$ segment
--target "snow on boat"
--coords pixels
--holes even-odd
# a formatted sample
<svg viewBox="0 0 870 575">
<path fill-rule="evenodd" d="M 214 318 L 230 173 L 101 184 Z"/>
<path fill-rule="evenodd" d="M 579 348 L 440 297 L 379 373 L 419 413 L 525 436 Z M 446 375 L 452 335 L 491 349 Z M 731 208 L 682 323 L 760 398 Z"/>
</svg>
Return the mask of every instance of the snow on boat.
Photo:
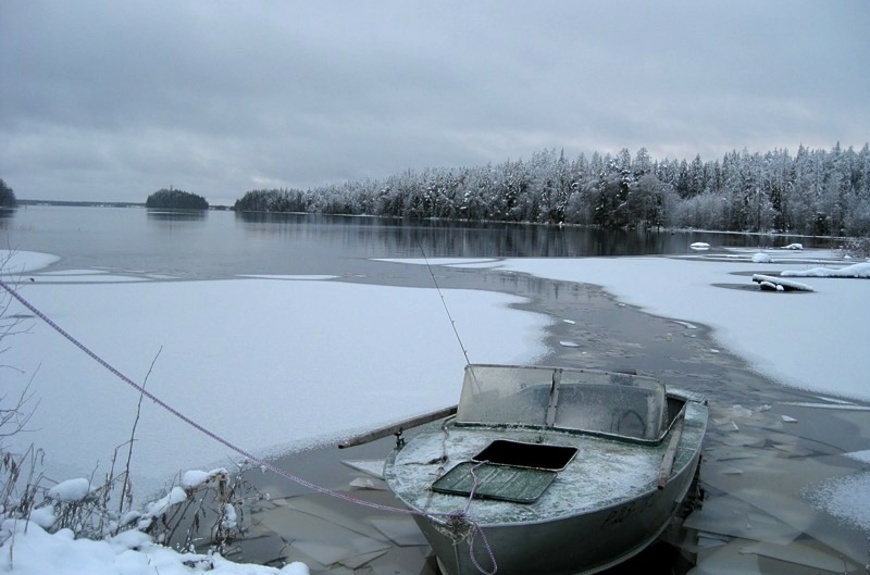
<svg viewBox="0 0 870 575">
<path fill-rule="evenodd" d="M 423 431 L 398 445 L 385 462 L 384 477 L 391 490 L 409 509 L 434 550 L 441 570 L 451 575 L 498 571 L 498 575 L 595 573 L 624 561 L 654 542 L 670 523 L 695 479 L 708 417 L 706 403 L 696 394 L 666 389 L 662 383 L 651 377 L 578 369 L 489 365 L 468 365 L 456 415 L 446 418 L 439 429 Z"/>
</svg>

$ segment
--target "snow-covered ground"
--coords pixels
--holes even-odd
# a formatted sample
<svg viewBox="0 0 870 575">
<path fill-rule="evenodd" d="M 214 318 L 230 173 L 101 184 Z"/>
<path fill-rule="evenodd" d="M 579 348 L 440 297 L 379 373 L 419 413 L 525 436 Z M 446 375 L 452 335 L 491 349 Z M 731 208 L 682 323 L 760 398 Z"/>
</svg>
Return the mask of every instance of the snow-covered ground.
<svg viewBox="0 0 870 575">
<path fill-rule="evenodd" d="M 309 569 L 300 562 L 292 563 L 281 569 L 248 564 L 236 564 L 217 555 L 203 555 L 178 552 L 156 544 L 146 534 L 135 530 L 127 531 L 107 540 L 74 539 L 70 530 L 50 534 L 31 522 L 5 520 L 0 530 L 5 542 L 0 548 L 0 573 L 12 573 L 18 575 L 189 575 L 201 573 L 213 575 L 308 575 Z"/>
<path fill-rule="evenodd" d="M 194 420 L 235 443 L 259 454 L 312 443 L 451 404 L 456 400 L 465 358 L 435 290 L 347 284 L 316 277 L 252 277 L 206 282 L 151 281 L 84 270 L 60 274 L 38 273 L 54 259 L 44 254 L 16 253 L 7 264 L 6 282 L 25 279 L 16 286 L 21 295 L 96 354 L 138 383 L 147 380 L 147 389 Z M 621 299 L 657 314 L 713 326 L 719 341 L 783 383 L 828 393 L 870 399 L 865 383 L 870 367 L 870 281 L 804 277 L 814 293 L 775 293 L 722 287 L 751 285 L 751 273 L 815 269 L 820 263 L 795 263 L 794 257 L 821 259 L 831 254 L 773 253 L 770 261 L 757 262 L 749 252 L 715 260 L 700 258 L 531 259 L 447 264 L 501 267 L 516 272 L 602 285 Z M 20 447 L 32 441 L 46 450 L 52 478 L 88 477 L 98 463 L 104 470 L 114 449 L 130 437 L 139 395 L 15 301 L 7 311 L 20 317 L 25 332 L 13 337 L 3 355 L 3 391 L 11 398 L 29 382 L 39 405 L 29 425 L 34 431 L 11 438 Z M 8 521 L 3 529 L 15 531 L 15 564 L 10 562 L 7 545 L 0 560 L 0 573 L 153 574 L 153 565 L 164 560 L 160 573 L 196 572 L 184 566 L 185 557 L 164 549 L 130 541 L 74 542 L 64 534 L 48 536 L 35 525 L 26 533 Z M 529 362 L 544 352 L 542 337 L 548 318 L 507 308 L 516 297 L 471 290 L 445 290 L 443 294 L 472 362 Z M 227 450 L 146 401 L 136 435 L 133 468 L 141 497 L 177 471 L 229 460 Z M 219 561 L 212 573 L 277 573 L 273 568 L 234 565 Z M 304 573 L 304 566 L 292 565 L 284 573 Z M 69 567 L 69 557 L 80 558 L 82 568 Z"/>
</svg>

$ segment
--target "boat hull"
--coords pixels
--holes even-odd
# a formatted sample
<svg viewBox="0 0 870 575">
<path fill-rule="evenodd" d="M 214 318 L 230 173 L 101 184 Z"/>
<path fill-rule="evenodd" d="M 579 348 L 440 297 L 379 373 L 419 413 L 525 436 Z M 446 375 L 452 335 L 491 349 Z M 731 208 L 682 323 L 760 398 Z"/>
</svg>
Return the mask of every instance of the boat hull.
<svg viewBox="0 0 870 575">
<path fill-rule="evenodd" d="M 396 447 L 385 463 L 384 477 L 390 489 L 410 510 L 448 575 L 499 574 L 573 575 L 595 573 L 625 561 L 655 541 L 672 522 L 696 476 L 709 412 L 702 398 L 689 392 L 665 389 L 662 383 L 648 377 L 587 370 L 521 366 L 468 366 L 456 417 L 443 421 L 438 429 L 423 430 Z"/>
<path fill-rule="evenodd" d="M 457 542 L 456 535 L 442 521 L 417 514 L 415 519 L 432 547 L 442 569 L 449 575 L 467 575 L 492 572 L 495 566 L 499 575 L 543 574 L 552 575 L 579 575 L 596 573 L 614 566 L 634 556 L 655 541 L 668 526 L 685 497 L 693 481 L 699 458 L 697 453 L 691 463 L 670 479 L 664 489 L 651 491 L 641 497 L 586 514 L 571 516 L 542 522 L 485 526 L 478 532 Z"/>
</svg>

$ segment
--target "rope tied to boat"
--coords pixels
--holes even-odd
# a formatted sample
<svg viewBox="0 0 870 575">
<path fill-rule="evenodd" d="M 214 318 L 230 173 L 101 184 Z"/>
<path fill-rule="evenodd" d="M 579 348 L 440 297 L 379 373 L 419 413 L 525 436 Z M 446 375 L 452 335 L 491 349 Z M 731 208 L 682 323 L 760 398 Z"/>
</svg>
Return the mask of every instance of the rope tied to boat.
<svg viewBox="0 0 870 575">
<path fill-rule="evenodd" d="M 469 556 L 476 569 L 484 575 L 496 575 L 498 568 L 497 562 L 491 547 L 479 524 L 468 519 L 468 511 L 474 499 L 480 481 L 475 470 L 486 462 L 480 462 L 470 468 L 470 474 L 472 478 L 472 484 L 464 510 L 450 513 L 447 518 L 447 527 L 455 546 L 463 541 L 467 541 L 469 548 Z M 478 561 L 475 552 L 475 540 L 479 535 L 482 540 L 492 566 L 492 570 L 486 570 Z"/>
<path fill-rule="evenodd" d="M 468 519 L 467 515 L 465 511 L 459 511 L 448 514 L 445 526 L 454 542 L 454 546 L 458 545 L 463 542 L 467 542 L 469 555 L 471 561 L 477 570 L 483 575 L 495 575 L 498 570 L 498 566 L 497 561 L 490 545 L 480 525 Z M 488 570 L 481 565 L 476 556 L 475 547 L 475 543 L 478 537 L 483 541 L 484 548 L 491 564 L 492 568 Z"/>
<path fill-rule="evenodd" d="M 123 382 L 175 417 L 262 469 L 270 471 L 301 486 L 316 492 L 375 510 L 408 515 L 418 515 L 434 518 L 446 518 L 449 525 L 453 521 L 469 526 L 465 529 L 466 535 L 461 539 L 468 539 L 471 560 L 482 575 L 495 575 L 497 568 L 495 559 L 487 539 L 481 527 L 467 518 L 465 511 L 453 513 L 423 512 L 378 503 L 357 498 L 342 492 L 318 485 L 288 472 L 246 450 L 182 413 L 131 379 L 56 323 L 4 281 L 0 278 L 0 286 L 22 305 L 68 341 Z M 478 563 L 474 555 L 473 542 L 478 534 L 483 541 L 493 564 L 493 571 L 485 571 Z"/>
</svg>

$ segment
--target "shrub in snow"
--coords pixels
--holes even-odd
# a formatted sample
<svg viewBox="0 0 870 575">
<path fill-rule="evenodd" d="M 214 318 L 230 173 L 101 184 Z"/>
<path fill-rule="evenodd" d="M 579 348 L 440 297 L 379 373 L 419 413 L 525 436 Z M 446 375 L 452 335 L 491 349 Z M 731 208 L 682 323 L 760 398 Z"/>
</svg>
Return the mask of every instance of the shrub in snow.
<svg viewBox="0 0 870 575">
<path fill-rule="evenodd" d="M 223 468 L 207 471 L 189 471 L 180 475 L 179 484 L 171 488 L 165 495 L 145 504 L 141 510 L 132 510 L 128 498 L 118 495 L 122 490 L 120 479 L 109 472 L 103 485 L 96 485 L 85 478 L 73 478 L 48 487 L 42 485 L 44 478 L 36 471 L 41 465 L 41 451 L 30 451 L 27 455 L 19 456 L 2 450 L 0 445 L 0 522 L 5 520 L 20 521 L 40 527 L 49 533 L 68 533 L 71 539 L 100 540 L 134 532 L 148 540 L 185 550 L 196 548 L 226 553 L 233 540 L 245 530 L 246 504 L 262 499 L 243 478 L 244 468 L 233 475 Z M 14 532 L 6 530 L 0 536 L 0 545 Z"/>
<path fill-rule="evenodd" d="M 145 531 L 149 529 L 158 518 L 164 517 L 176 506 L 186 501 L 188 498 L 187 492 L 183 489 L 176 486 L 171 489 L 165 496 L 155 501 L 146 504 L 146 512 L 138 518 L 137 525 L 138 529 Z"/>
<path fill-rule="evenodd" d="M 244 479 L 244 467 L 232 476 L 224 467 L 209 471 L 191 470 L 179 475 L 179 486 L 174 487 L 163 497 L 147 504 L 142 514 L 135 519 L 137 528 L 154 536 L 158 541 L 179 549 L 200 548 L 207 547 L 224 553 L 234 540 L 246 528 L 244 511 L 246 504 L 263 499 Z"/>
<path fill-rule="evenodd" d="M 843 255 L 855 259 L 870 259 L 870 236 L 864 236 L 847 240 L 841 250 Z"/>
<path fill-rule="evenodd" d="M 221 528 L 230 531 L 235 530 L 238 526 L 238 516 L 234 506 L 228 503 L 223 506 L 223 513 L 221 519 Z"/>
</svg>

